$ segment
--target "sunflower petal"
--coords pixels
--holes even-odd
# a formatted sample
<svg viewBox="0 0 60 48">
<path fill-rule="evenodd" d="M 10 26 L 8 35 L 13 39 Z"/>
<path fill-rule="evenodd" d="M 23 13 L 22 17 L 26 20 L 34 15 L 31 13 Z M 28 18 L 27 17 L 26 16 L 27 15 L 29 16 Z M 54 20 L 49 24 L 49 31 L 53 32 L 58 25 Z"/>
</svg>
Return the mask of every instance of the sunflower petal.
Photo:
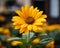
<svg viewBox="0 0 60 48">
<path fill-rule="evenodd" d="M 26 13 L 25 12 L 24 10 L 25 10 L 24 6 L 21 7 L 22 13 Z"/>
<path fill-rule="evenodd" d="M 21 18 L 25 18 L 25 15 L 19 10 L 15 10 L 15 11 Z"/>
<path fill-rule="evenodd" d="M 31 14 L 34 8 L 32 5 L 29 9 L 29 16 L 31 16 Z"/>
<path fill-rule="evenodd" d="M 24 6 L 21 7 L 22 12 L 25 16 L 26 19 L 27 15 L 26 17 L 26 11 Z"/>
<path fill-rule="evenodd" d="M 23 33 L 26 29 L 27 28 L 27 24 L 22 24 L 24 25 L 21 25 L 20 33 Z"/>
<path fill-rule="evenodd" d="M 22 25 L 17 25 L 16 24 L 15 29 L 19 29 L 21 26 Z"/>
<path fill-rule="evenodd" d="M 43 31 L 43 28 L 39 27 L 38 26 L 38 31 Z"/>
<path fill-rule="evenodd" d="M 44 24 L 40 22 L 36 22 L 36 23 L 33 24 L 35 25 L 40 25 Z"/>
<path fill-rule="evenodd" d="M 34 14 L 33 13 L 34 18 L 36 15 L 39 11 L 40 10 L 36 10 Z"/>
<path fill-rule="evenodd" d="M 28 27 L 28 30 L 32 30 L 32 25 L 28 25 L 27 29 Z"/>
<path fill-rule="evenodd" d="M 35 17 L 35 19 L 37 19 L 42 15 L 43 11 L 41 11 L 37 13 Z"/>
<path fill-rule="evenodd" d="M 38 32 L 42 31 L 44 30 L 40 27 L 35 25 L 33 25 L 33 31 Z"/>
<path fill-rule="evenodd" d="M 29 30 L 27 28 L 24 33 L 27 34 L 29 34 Z"/>
<path fill-rule="evenodd" d="M 25 13 L 27 17 L 29 13 L 29 8 L 27 4 L 25 6 Z"/>
<path fill-rule="evenodd" d="M 22 24 L 21 27 L 23 28 L 27 27 L 27 24 Z"/>
<path fill-rule="evenodd" d="M 37 30 L 37 26 L 33 25 L 33 31 L 36 31 Z"/>
<path fill-rule="evenodd" d="M 20 29 L 20 33 L 23 33 L 25 30 L 26 29 L 22 28 Z"/>
<path fill-rule="evenodd" d="M 29 31 L 27 27 L 29 25 L 26 24 L 24 24 L 21 26 L 20 33 L 24 33 L 23 32 L 26 34 L 28 34 Z"/>
<path fill-rule="evenodd" d="M 41 22 L 46 22 L 46 19 L 42 18 L 40 18 L 36 20 L 34 24 L 37 25 L 42 25 L 43 23 Z"/>
<path fill-rule="evenodd" d="M 40 16 L 40 18 L 47 18 L 47 15 L 43 14 L 45 15 Z"/>
<path fill-rule="evenodd" d="M 24 24 L 25 22 L 21 17 L 15 16 L 12 18 L 12 22 L 13 21 L 16 23 L 20 24 Z"/>
<path fill-rule="evenodd" d="M 34 17 L 35 12 L 36 14 L 37 8 L 37 7 L 32 11 L 31 16 Z"/>
<path fill-rule="evenodd" d="M 16 21 L 15 23 L 14 21 L 13 25 L 17 25 Z"/>
<path fill-rule="evenodd" d="M 38 27 L 37 30 L 34 31 L 37 32 L 43 33 L 43 29 L 40 27 Z"/>
<path fill-rule="evenodd" d="M 16 21 L 21 18 L 18 16 L 14 16 L 12 19 L 12 21 Z"/>
</svg>

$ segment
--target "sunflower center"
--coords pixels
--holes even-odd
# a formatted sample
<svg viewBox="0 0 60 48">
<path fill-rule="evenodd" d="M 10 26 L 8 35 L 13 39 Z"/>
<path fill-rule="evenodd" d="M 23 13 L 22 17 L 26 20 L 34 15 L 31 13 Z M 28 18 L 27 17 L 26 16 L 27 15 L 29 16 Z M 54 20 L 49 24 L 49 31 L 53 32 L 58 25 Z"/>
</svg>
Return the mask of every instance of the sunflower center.
<svg viewBox="0 0 60 48">
<path fill-rule="evenodd" d="M 26 21 L 27 24 L 33 24 L 34 22 L 34 18 L 32 17 L 27 17 L 25 21 Z"/>
</svg>

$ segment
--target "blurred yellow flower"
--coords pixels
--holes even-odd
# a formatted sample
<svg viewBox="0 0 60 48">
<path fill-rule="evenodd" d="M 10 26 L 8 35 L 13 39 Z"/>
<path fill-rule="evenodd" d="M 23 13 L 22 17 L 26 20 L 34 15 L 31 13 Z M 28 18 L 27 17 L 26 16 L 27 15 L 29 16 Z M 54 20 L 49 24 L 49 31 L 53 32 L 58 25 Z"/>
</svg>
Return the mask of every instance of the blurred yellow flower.
<svg viewBox="0 0 60 48">
<path fill-rule="evenodd" d="M 31 42 L 34 44 L 40 43 L 40 39 L 38 38 L 35 39 Z"/>
<path fill-rule="evenodd" d="M 46 20 L 47 19 L 44 19 L 48 17 L 44 14 L 43 13 L 42 15 L 43 11 L 39 11 L 36 6 L 36 8 L 32 7 L 34 6 L 29 7 L 28 5 L 24 5 L 26 6 L 22 6 L 21 11 L 19 10 L 15 10 L 15 12 L 20 16 L 14 16 L 12 19 L 13 23 L 14 21 L 13 25 L 15 25 L 15 29 L 19 29 L 20 27 L 20 33 L 24 33 L 23 32 L 26 34 L 30 33 L 28 32 L 32 30 L 34 30 L 32 31 L 38 32 L 42 30 L 44 30 L 40 27 L 43 26 L 45 24 Z"/>
<path fill-rule="evenodd" d="M 22 42 L 18 41 L 12 41 L 11 44 L 13 46 L 17 46 L 15 45 L 21 44 L 19 45 L 24 44 Z"/>
<path fill-rule="evenodd" d="M 4 28 L 2 27 L 0 27 L 0 33 L 2 33 Z"/>
<path fill-rule="evenodd" d="M 9 35 L 10 34 L 10 30 L 8 29 L 4 29 L 3 32 L 3 34 L 5 34 Z"/>
<path fill-rule="evenodd" d="M 46 45 L 47 48 L 50 47 L 50 48 L 54 48 L 54 41 L 52 41 L 47 44 Z"/>
<path fill-rule="evenodd" d="M 6 18 L 4 16 L 0 15 L 0 21 L 5 21 Z"/>
<path fill-rule="evenodd" d="M 45 30 L 52 31 L 58 29 L 60 29 L 60 25 L 58 24 L 54 24 L 52 25 L 47 25 L 45 26 Z"/>
<path fill-rule="evenodd" d="M 0 33 L 3 34 L 9 35 L 10 34 L 10 30 L 8 28 L 0 27 Z"/>
</svg>

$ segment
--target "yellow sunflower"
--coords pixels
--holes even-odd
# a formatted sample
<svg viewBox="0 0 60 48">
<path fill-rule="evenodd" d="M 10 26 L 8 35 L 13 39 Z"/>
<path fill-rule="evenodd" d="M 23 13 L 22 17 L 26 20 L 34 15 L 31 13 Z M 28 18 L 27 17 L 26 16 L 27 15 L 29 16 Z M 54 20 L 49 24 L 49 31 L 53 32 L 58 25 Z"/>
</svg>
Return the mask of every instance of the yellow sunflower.
<svg viewBox="0 0 60 48">
<path fill-rule="evenodd" d="M 42 15 L 43 11 L 39 11 L 36 6 L 36 8 L 32 7 L 34 6 L 28 7 L 30 6 L 26 5 L 21 7 L 21 11 L 19 10 L 15 10 L 15 11 L 18 15 L 19 16 L 14 16 L 12 19 L 13 23 L 14 21 L 13 25 L 15 25 L 15 29 L 19 29 L 20 27 L 20 33 L 24 33 L 23 32 L 27 34 L 28 33 L 30 33 L 28 32 L 32 30 L 36 32 L 37 32 L 43 29 L 40 27 L 43 26 L 46 21 L 46 19 L 44 18 L 48 17 L 44 14 L 43 13 Z"/>
</svg>

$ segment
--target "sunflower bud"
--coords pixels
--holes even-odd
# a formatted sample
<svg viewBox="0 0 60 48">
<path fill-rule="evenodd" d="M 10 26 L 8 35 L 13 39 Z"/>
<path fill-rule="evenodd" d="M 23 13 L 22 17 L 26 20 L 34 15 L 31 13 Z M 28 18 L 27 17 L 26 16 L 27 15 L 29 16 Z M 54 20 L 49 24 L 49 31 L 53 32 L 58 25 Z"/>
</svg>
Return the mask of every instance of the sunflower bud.
<svg viewBox="0 0 60 48">
<path fill-rule="evenodd" d="M 39 40 L 41 39 L 37 38 L 33 40 L 32 43 L 35 44 L 39 43 L 41 41 Z"/>
<path fill-rule="evenodd" d="M 19 45 L 17 44 L 22 44 L 22 42 L 18 41 L 12 41 L 11 45 L 14 46 Z"/>
</svg>

